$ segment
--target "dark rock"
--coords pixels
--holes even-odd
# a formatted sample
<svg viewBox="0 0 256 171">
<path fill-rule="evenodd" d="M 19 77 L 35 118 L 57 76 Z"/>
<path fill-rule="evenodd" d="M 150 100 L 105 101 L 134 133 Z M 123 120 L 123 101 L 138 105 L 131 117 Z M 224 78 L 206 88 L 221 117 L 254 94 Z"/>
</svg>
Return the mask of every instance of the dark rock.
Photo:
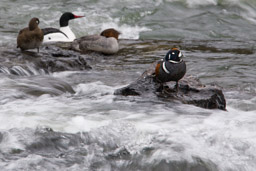
<svg viewBox="0 0 256 171">
<path fill-rule="evenodd" d="M 49 45 L 51 46 L 46 46 L 43 48 L 42 57 L 35 61 L 36 65 L 40 68 L 44 68 L 48 71 L 53 72 L 65 71 L 74 70 L 82 70 L 91 69 L 91 67 L 87 64 L 86 60 L 86 56 L 73 51 L 68 50 L 61 48 L 57 47 L 59 46 Z M 45 52 L 46 50 L 46 54 Z"/>
<path fill-rule="evenodd" d="M 10 48 L 0 52 L 0 62 L 1 60 L 0 72 L 4 72 L 9 73 L 15 75 L 35 75 L 35 72 L 42 72 L 47 73 L 51 72 L 70 71 L 84 70 L 91 69 L 91 66 L 88 65 L 86 61 L 88 57 L 87 55 L 78 53 L 67 49 L 64 47 L 65 43 L 61 44 L 51 44 L 40 47 L 40 52 L 38 53 L 35 51 L 22 51 Z"/>
<path fill-rule="evenodd" d="M 203 85 L 196 77 L 186 75 L 184 78 L 179 81 L 179 86 L 177 91 L 175 86 L 175 82 L 170 82 L 163 84 L 160 83 L 155 80 L 154 71 L 155 66 L 157 62 L 156 62 L 146 71 L 136 81 L 125 87 L 116 90 L 114 94 L 116 95 L 131 96 L 148 96 L 148 94 L 156 95 L 159 98 L 164 101 L 179 101 L 185 104 L 192 104 L 203 108 L 212 109 L 217 109 L 226 110 L 226 102 L 222 91 L 219 87 L 211 85 Z"/>
</svg>

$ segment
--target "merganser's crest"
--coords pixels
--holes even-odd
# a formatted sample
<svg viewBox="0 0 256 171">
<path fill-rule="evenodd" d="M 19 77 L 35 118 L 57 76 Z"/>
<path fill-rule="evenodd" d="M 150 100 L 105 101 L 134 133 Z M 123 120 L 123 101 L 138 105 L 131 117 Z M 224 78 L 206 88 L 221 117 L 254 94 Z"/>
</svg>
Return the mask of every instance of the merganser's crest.
<svg viewBox="0 0 256 171">
<path fill-rule="evenodd" d="M 73 14 L 69 12 L 67 12 L 61 15 L 59 22 L 60 26 L 60 29 L 52 28 L 46 28 L 42 29 L 44 33 L 44 43 L 47 42 L 56 42 L 60 41 L 65 42 L 71 42 L 76 38 L 75 35 L 72 31 L 68 25 L 70 20 L 83 17 L 85 16 L 78 16 Z"/>
<path fill-rule="evenodd" d="M 107 38 L 112 37 L 116 38 L 117 41 L 118 39 L 118 38 L 121 33 L 116 30 L 112 28 L 108 28 L 110 29 L 107 29 L 103 31 L 102 31 L 100 35 L 106 37 Z"/>
</svg>

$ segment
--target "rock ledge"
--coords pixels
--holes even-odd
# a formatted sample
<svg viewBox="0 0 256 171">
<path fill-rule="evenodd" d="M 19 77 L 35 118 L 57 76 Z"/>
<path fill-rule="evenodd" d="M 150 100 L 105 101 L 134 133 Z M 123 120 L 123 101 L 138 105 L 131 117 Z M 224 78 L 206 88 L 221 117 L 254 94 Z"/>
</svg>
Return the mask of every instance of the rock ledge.
<svg viewBox="0 0 256 171">
<path fill-rule="evenodd" d="M 186 76 L 179 81 L 178 91 L 176 91 L 175 82 L 170 82 L 163 84 L 159 83 L 155 80 L 154 71 L 154 67 L 156 63 L 154 63 L 148 70 L 143 73 L 141 77 L 139 77 L 136 81 L 125 87 L 116 90 L 114 94 L 116 95 L 131 96 L 142 96 L 150 94 L 154 95 L 164 101 L 179 101 L 185 104 L 192 104 L 199 107 L 210 109 L 217 109 L 226 110 L 226 101 L 222 91 L 220 87 L 213 85 L 204 85 L 196 78 L 192 76 Z"/>
</svg>

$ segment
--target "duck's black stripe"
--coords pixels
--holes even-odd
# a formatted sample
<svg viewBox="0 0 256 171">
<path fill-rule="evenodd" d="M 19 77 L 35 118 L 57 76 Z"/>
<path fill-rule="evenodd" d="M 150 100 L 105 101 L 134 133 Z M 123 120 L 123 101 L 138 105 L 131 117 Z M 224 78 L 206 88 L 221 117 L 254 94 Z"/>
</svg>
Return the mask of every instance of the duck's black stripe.
<svg viewBox="0 0 256 171">
<path fill-rule="evenodd" d="M 68 36 L 64 33 L 58 29 L 54 28 L 42 28 L 44 29 L 40 29 L 43 31 L 44 35 L 50 34 L 53 33 L 61 33 L 67 37 L 68 39 Z"/>
</svg>

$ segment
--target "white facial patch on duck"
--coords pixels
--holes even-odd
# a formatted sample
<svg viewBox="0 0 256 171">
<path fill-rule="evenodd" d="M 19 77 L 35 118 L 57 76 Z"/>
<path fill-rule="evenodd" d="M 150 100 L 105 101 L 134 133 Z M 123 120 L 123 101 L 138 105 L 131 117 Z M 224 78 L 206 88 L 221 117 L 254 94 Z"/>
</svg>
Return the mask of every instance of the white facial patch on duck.
<svg viewBox="0 0 256 171">
<path fill-rule="evenodd" d="M 181 58 L 179 61 L 171 60 L 171 54 L 169 54 L 169 60 L 167 60 L 171 63 L 179 63 L 183 61 Z M 183 57 L 183 55 L 180 51 L 178 55 L 179 58 Z M 175 55 L 175 52 L 172 52 L 172 55 Z"/>
<path fill-rule="evenodd" d="M 183 55 L 180 51 L 178 56 L 179 58 L 183 57 Z"/>
</svg>

